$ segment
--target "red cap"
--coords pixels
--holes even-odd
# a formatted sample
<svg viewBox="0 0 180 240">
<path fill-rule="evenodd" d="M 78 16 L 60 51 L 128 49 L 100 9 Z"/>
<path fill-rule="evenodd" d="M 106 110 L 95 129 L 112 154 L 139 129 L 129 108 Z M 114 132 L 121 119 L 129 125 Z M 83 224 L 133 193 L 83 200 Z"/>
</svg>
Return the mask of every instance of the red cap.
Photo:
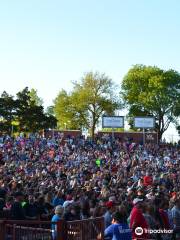
<svg viewBox="0 0 180 240">
<path fill-rule="evenodd" d="M 113 207 L 114 205 L 115 204 L 111 201 L 109 201 L 105 203 L 105 206 L 109 208 Z"/>
</svg>

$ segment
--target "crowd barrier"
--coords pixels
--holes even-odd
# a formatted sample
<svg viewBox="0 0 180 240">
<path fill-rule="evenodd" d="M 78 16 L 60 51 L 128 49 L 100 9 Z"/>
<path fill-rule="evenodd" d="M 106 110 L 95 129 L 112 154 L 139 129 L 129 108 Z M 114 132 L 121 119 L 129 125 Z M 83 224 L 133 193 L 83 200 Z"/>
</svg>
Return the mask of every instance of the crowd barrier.
<svg viewBox="0 0 180 240">
<path fill-rule="evenodd" d="M 96 218 L 94 219 L 90 219 L 78 221 L 68 222 L 66 224 L 66 239 L 69 240 L 97 240 L 99 236 L 99 239 L 104 239 L 104 218 Z"/>
<path fill-rule="evenodd" d="M 93 219 L 82 220 L 78 221 L 66 222 L 62 220 L 57 223 L 53 223 L 49 221 L 45 222 L 46 221 L 27 221 L 5 220 L 0 220 L 0 240 L 54 240 L 54 231 L 52 228 L 52 224 L 56 226 L 55 228 L 57 229 L 56 240 L 97 240 L 100 235 L 102 240 L 103 240 L 104 226 L 104 218 L 95 218 Z"/>
<path fill-rule="evenodd" d="M 92 218 L 94 219 L 80 220 L 76 221 L 66 222 L 62 220 L 56 223 L 53 223 L 49 221 L 29 221 L 7 220 L 0 220 L 0 240 L 54 240 L 53 236 L 54 232 L 52 229 L 52 225 L 56 225 L 57 233 L 55 240 L 105 240 L 104 235 L 104 218 Z M 180 233 L 178 228 L 178 231 L 176 231 L 170 236 L 169 236 L 168 240 L 180 240 L 176 234 Z M 132 240 L 145 240 L 140 237 Z M 156 239 L 149 238 L 148 240 L 154 240 Z"/>
</svg>

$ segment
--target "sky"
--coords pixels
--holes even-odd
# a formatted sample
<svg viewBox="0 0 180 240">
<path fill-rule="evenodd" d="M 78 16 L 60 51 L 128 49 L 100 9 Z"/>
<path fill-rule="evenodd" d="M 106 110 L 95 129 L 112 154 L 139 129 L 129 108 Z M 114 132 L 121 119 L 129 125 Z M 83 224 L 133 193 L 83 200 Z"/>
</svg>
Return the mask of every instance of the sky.
<svg viewBox="0 0 180 240">
<path fill-rule="evenodd" d="M 86 71 L 96 71 L 103 72 L 119 85 L 124 76 L 132 66 L 136 64 L 155 65 L 165 69 L 171 68 L 180 71 L 179 59 L 180 55 L 180 0 L 64 0 L 7 0 L 5 1 L 0 1 L 0 92 L 5 90 L 14 95 L 25 87 L 34 88 L 38 90 L 38 94 L 44 101 L 45 106 L 51 105 L 58 93 L 63 88 L 69 91 L 72 87 L 72 81 L 80 79 Z"/>
</svg>

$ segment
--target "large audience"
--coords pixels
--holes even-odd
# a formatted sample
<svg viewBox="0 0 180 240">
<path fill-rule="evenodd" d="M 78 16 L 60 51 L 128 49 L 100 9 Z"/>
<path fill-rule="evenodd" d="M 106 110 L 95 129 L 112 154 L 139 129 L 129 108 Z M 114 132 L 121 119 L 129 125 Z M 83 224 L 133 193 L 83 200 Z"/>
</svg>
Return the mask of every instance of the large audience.
<svg viewBox="0 0 180 240">
<path fill-rule="evenodd" d="M 179 230 L 180 226 L 180 148 L 178 144 L 174 145 L 164 143 L 159 145 L 149 144 L 142 145 L 134 143 L 132 139 L 126 139 L 112 138 L 106 135 L 93 141 L 80 137 L 73 137 L 69 136 L 65 138 L 61 135 L 53 137 L 32 136 L 27 137 L 21 136 L 12 138 L 8 136 L 2 136 L 0 139 L 0 218 L 5 218 L 17 220 L 49 220 L 56 222 L 61 219 L 67 221 L 80 220 L 99 217 L 104 217 L 105 230 L 105 236 L 112 240 L 137 238 L 146 239 L 171 239 L 173 234 L 176 233 L 176 239 L 180 238 Z M 165 232 L 151 231 L 147 230 L 162 230 Z"/>
</svg>

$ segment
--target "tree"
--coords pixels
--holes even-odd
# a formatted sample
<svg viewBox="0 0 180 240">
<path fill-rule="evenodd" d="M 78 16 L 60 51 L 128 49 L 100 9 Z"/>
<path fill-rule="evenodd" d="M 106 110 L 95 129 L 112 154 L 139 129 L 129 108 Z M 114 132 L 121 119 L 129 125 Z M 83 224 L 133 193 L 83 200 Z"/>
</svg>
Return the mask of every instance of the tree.
<svg viewBox="0 0 180 240">
<path fill-rule="evenodd" d="M 14 100 L 14 97 L 5 92 L 3 92 L 0 98 L 0 130 L 9 134 L 12 133 L 12 130 L 34 132 L 47 128 L 55 128 L 57 124 L 57 119 L 50 112 L 44 113 L 44 109 L 42 105 L 42 101 L 37 95 L 37 91 L 32 88 L 30 92 L 27 86 L 21 91 L 17 93 L 17 99 Z"/>
<path fill-rule="evenodd" d="M 77 111 L 75 104 L 74 100 L 73 102 L 72 94 L 68 94 L 65 90 L 61 90 L 56 98 L 54 102 L 54 108 L 53 110 L 55 114 L 55 116 L 58 121 L 58 127 L 61 129 L 72 129 L 76 130 L 81 129 L 82 126 L 84 126 L 84 124 L 80 118 L 79 114 Z M 51 112 L 52 114 L 52 109 L 49 109 Z"/>
<path fill-rule="evenodd" d="M 124 78 L 122 83 L 122 87 L 121 96 L 123 97 L 125 104 L 129 107 L 129 116 L 146 116 L 150 115 L 155 117 L 156 123 L 156 128 L 158 132 L 159 138 L 161 140 L 162 135 L 167 129 L 170 123 L 176 121 L 177 109 L 180 99 L 180 74 L 174 70 L 170 70 L 166 71 L 154 66 L 135 65 L 134 67 L 129 70 L 127 74 Z"/>
<path fill-rule="evenodd" d="M 43 101 L 37 94 L 37 89 L 36 91 L 33 87 L 29 92 L 30 100 L 36 104 L 34 105 L 41 106 L 43 105 Z"/>
<path fill-rule="evenodd" d="M 17 98 L 17 116 L 19 123 L 19 130 L 22 131 L 29 131 L 29 129 L 31 122 L 30 117 L 31 119 L 31 114 L 30 107 L 32 103 L 31 101 L 30 92 L 28 88 L 28 86 L 21 91 L 16 94 Z M 33 103 L 34 105 L 34 100 Z"/>
<path fill-rule="evenodd" d="M 85 74 L 83 78 L 78 82 L 73 82 L 73 90 L 69 95 L 66 91 L 62 90 L 59 94 L 55 101 L 55 113 L 58 120 L 60 124 L 66 123 L 72 126 L 74 124 L 75 128 L 80 128 L 84 127 L 90 129 L 91 129 L 92 138 L 94 138 L 95 129 L 99 120 L 103 114 L 112 115 L 117 108 L 119 107 L 119 103 L 115 95 L 115 86 L 111 79 L 110 79 L 104 74 L 90 72 Z"/>
<path fill-rule="evenodd" d="M 54 113 L 54 106 L 50 105 L 52 106 L 48 106 L 46 109 L 46 114 L 49 115 L 54 115 L 52 116 L 56 115 Z"/>
<path fill-rule="evenodd" d="M 17 116 L 19 123 L 19 130 L 22 131 L 36 132 L 39 130 L 43 129 L 47 124 L 48 119 L 43 110 L 43 106 L 40 105 L 39 106 L 36 100 L 32 98 L 31 93 L 28 88 L 28 86 L 21 91 L 17 93 Z"/>
<path fill-rule="evenodd" d="M 52 115 L 45 115 L 44 121 L 42 127 L 42 129 L 50 129 L 48 128 L 55 129 L 57 126 L 57 119 Z"/>
<path fill-rule="evenodd" d="M 1 120 L 0 123 L 0 130 L 3 131 L 8 132 L 6 133 L 10 134 L 12 130 L 12 123 L 15 119 L 16 115 L 16 101 L 12 98 L 14 97 L 8 94 L 8 93 L 4 91 L 1 96 L 0 99 L 0 116 Z"/>
<path fill-rule="evenodd" d="M 54 113 L 54 106 L 50 106 L 48 107 L 47 108 L 45 114 L 45 122 L 44 129 L 51 128 L 53 129 L 57 127 L 57 120 Z"/>
</svg>

